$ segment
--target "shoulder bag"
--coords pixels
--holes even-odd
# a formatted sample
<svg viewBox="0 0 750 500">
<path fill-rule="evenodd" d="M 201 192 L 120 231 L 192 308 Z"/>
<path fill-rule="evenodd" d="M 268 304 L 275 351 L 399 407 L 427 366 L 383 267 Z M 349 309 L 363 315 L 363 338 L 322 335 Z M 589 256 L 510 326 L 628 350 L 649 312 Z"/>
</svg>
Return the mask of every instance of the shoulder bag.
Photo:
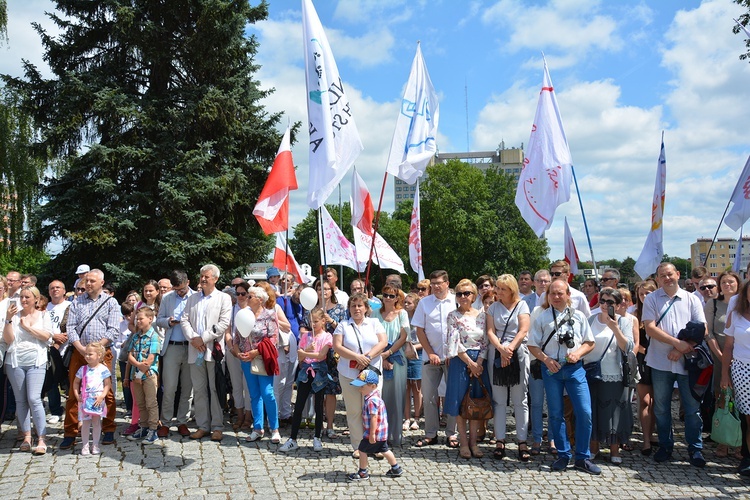
<svg viewBox="0 0 750 500">
<path fill-rule="evenodd" d="M 475 379 L 472 378 L 466 393 L 462 401 L 460 411 L 461 418 L 469 420 L 488 420 L 493 418 L 493 410 L 492 399 L 481 378 Z M 479 382 L 483 392 L 483 396 L 479 398 L 472 398 L 472 386 L 475 380 Z"/>
<path fill-rule="evenodd" d="M 586 373 L 586 377 L 588 381 L 596 380 L 597 381 L 602 381 L 601 362 L 606 354 L 615 336 L 614 331 L 611 337 L 601 356 L 597 361 L 586 363 L 583 366 Z M 591 324 L 595 318 L 595 316 L 591 316 L 588 321 Z"/>
<path fill-rule="evenodd" d="M 530 364 L 530 373 L 533 379 L 538 380 L 542 379 L 542 362 L 538 359 L 533 359 Z M 555 334 L 559 326 L 555 319 L 555 326 L 553 330 L 550 334 L 547 339 L 541 347 L 541 351 L 544 352 L 544 350 L 552 338 Z M 553 318 L 555 318 L 554 312 L 553 308 Z"/>
<path fill-rule="evenodd" d="M 740 416 L 734 404 L 733 389 L 728 387 L 723 389 L 718 401 L 712 420 L 711 435 L 711 439 L 716 442 L 731 447 L 740 447 L 742 443 L 742 436 Z"/>
<path fill-rule="evenodd" d="M 508 387 L 514 386 L 520 383 L 520 364 L 517 350 L 514 350 L 508 365 L 502 368 L 502 358 L 500 353 L 496 348 L 493 366 L 493 385 Z M 520 299 L 510 313 L 504 327 L 503 333 L 499 341 L 502 342 L 507 331 L 508 325 L 520 302 Z"/>
</svg>

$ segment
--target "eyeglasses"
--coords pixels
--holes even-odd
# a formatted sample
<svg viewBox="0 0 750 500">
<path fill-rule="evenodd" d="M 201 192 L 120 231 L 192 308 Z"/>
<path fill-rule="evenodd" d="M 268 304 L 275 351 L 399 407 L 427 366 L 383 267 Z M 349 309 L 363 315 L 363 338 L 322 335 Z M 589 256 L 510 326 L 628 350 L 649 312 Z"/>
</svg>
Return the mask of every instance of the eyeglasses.
<svg viewBox="0 0 750 500">
<path fill-rule="evenodd" d="M 565 273 L 561 272 L 550 272 L 550 275 L 554 277 L 559 277 L 563 275 Z"/>
<path fill-rule="evenodd" d="M 428 290 L 428 288 L 426 287 L 418 287 L 417 289 L 418 291 L 422 291 L 423 292 Z"/>
<path fill-rule="evenodd" d="M 537 283 L 544 284 L 549 284 L 550 282 L 550 280 L 538 279 L 533 280 Z"/>
<path fill-rule="evenodd" d="M 604 282 L 613 281 L 617 281 L 618 279 L 619 278 L 611 277 L 605 277 L 607 278 L 602 278 L 601 281 Z"/>
<path fill-rule="evenodd" d="M 76 291 L 80 292 L 84 292 L 87 290 L 84 288 L 78 287 L 77 286 Z"/>
<path fill-rule="evenodd" d="M 470 291 L 465 291 L 461 292 L 457 292 L 454 294 L 458 297 L 468 297 L 474 294 L 474 292 Z"/>
<path fill-rule="evenodd" d="M 432 282 L 431 281 L 430 286 L 434 287 L 438 287 L 447 282 L 445 281 L 441 281 L 439 282 Z"/>
<path fill-rule="evenodd" d="M 383 298 L 388 299 L 395 299 L 397 296 L 393 294 L 383 294 Z"/>
<path fill-rule="evenodd" d="M 237 297 L 238 296 L 240 296 L 244 297 L 248 295 L 248 292 L 236 292 Z"/>
<path fill-rule="evenodd" d="M 609 305 L 616 305 L 616 301 L 612 299 L 608 299 L 604 300 L 600 300 L 600 303 L 603 303 Z"/>
<path fill-rule="evenodd" d="M 714 284 L 709 284 L 707 285 L 703 285 L 699 287 L 701 291 L 702 290 L 711 290 L 715 288 L 717 286 Z"/>
</svg>

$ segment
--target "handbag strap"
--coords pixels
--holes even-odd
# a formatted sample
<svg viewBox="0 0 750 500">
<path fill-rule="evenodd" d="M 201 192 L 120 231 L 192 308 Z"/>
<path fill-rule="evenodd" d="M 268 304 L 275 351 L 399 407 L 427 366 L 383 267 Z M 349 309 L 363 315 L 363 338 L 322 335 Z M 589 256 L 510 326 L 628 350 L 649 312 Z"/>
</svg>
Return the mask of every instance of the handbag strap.
<svg viewBox="0 0 750 500">
<path fill-rule="evenodd" d="M 658 327 L 661 321 L 667 313 L 669 311 L 676 300 L 677 299 L 677 295 L 675 295 L 671 300 L 667 308 L 660 316 L 654 325 Z"/>
<path fill-rule="evenodd" d="M 509 323 L 515 312 L 521 302 L 520 299 L 515 305 L 511 311 L 507 321 L 506 321 L 500 341 L 502 343 L 503 340 L 507 331 Z"/>
<path fill-rule="evenodd" d="M 86 328 L 90 322 L 98 313 L 102 308 L 112 297 L 108 297 L 104 300 L 103 300 L 91 316 L 85 321 L 83 325 L 79 331 L 79 336 L 83 334 Z"/>
<path fill-rule="evenodd" d="M 553 330 L 550 334 L 547 339 L 542 346 L 541 351 L 543 352 L 546 347 L 563 322 L 557 323 L 557 320 L 555 311 L 554 307 L 550 306 L 552 307 L 553 320 L 555 324 L 555 326 Z"/>
</svg>

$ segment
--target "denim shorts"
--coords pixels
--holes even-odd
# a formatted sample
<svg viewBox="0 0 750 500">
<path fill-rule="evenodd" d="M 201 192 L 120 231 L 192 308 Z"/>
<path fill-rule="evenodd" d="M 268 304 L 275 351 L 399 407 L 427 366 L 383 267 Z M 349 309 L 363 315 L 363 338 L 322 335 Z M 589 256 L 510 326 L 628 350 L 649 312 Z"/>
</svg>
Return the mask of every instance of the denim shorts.
<svg viewBox="0 0 750 500">
<path fill-rule="evenodd" d="M 419 359 L 413 360 L 408 360 L 407 367 L 407 380 L 421 380 L 422 376 L 422 372 L 423 362 L 420 355 Z"/>
</svg>

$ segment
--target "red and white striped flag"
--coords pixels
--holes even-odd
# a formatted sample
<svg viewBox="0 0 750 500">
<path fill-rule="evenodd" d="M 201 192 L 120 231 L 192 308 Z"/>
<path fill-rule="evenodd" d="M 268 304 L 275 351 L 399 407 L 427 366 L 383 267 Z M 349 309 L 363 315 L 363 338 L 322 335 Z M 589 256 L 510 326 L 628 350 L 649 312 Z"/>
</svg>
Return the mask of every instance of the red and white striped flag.
<svg viewBox="0 0 750 500">
<path fill-rule="evenodd" d="M 579 259 L 574 241 L 566 218 L 564 220 L 564 251 L 565 255 L 564 259 L 570 266 L 570 276 L 571 280 L 578 272 L 578 263 Z"/>
<path fill-rule="evenodd" d="M 285 270 L 295 276 L 297 283 L 306 283 L 312 281 L 312 278 L 304 274 L 301 268 L 294 257 L 291 250 L 288 246 L 283 233 L 279 232 L 276 235 L 276 241 L 273 260 L 273 266 L 281 270 Z"/>
<path fill-rule="evenodd" d="M 253 212 L 261 227 L 266 234 L 270 234 L 284 231 L 288 228 L 289 210 L 289 191 L 298 189 L 290 145 L 290 129 L 287 128 L 270 172 Z"/>
<path fill-rule="evenodd" d="M 421 239 L 421 223 L 419 193 L 419 183 L 417 180 L 411 219 L 409 238 L 409 255 L 411 267 L 418 275 L 418 280 L 425 280 L 423 265 Z"/>
</svg>

